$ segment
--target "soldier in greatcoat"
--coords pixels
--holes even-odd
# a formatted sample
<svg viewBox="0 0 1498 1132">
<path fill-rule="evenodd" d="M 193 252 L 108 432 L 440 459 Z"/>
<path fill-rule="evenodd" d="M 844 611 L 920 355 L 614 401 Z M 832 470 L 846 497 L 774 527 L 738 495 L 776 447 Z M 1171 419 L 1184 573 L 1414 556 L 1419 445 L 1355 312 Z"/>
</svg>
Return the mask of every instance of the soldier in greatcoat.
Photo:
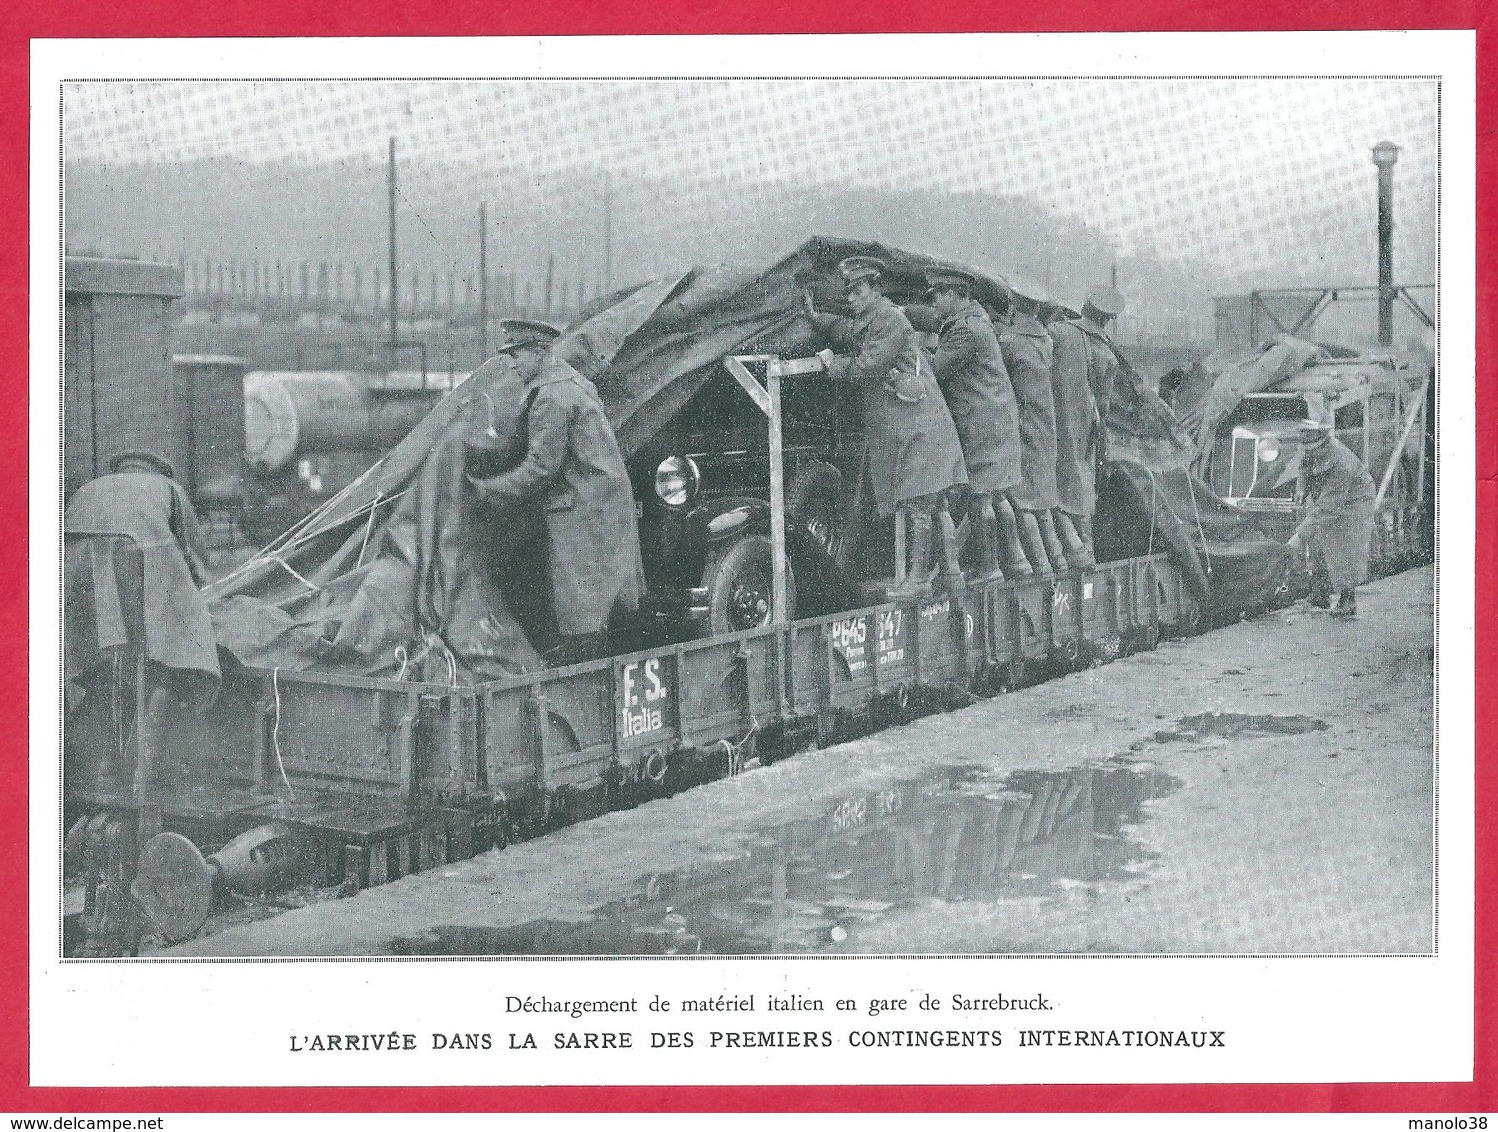
<svg viewBox="0 0 1498 1132">
<path fill-rule="evenodd" d="M 550 350 L 558 331 L 543 323 L 508 319 L 504 325 L 509 338 L 502 351 L 511 353 L 526 388 L 524 423 L 527 453 L 516 468 L 493 477 L 471 480 L 481 499 L 494 503 L 538 502 L 544 514 L 548 539 L 548 560 L 560 644 L 547 658 L 555 664 L 576 663 L 606 653 L 611 620 L 636 610 L 645 588 L 632 491 L 625 464 L 595 386 Z"/>
<path fill-rule="evenodd" d="M 138 723 L 145 758 L 135 769 L 140 786 L 152 786 L 169 731 L 178 716 L 206 709 L 218 692 L 220 673 L 216 643 L 207 604 L 199 589 L 208 579 L 197 516 L 170 462 L 155 453 L 129 451 L 112 460 L 111 473 L 82 484 L 68 501 L 64 514 L 64 531 L 78 535 L 127 535 L 141 554 L 141 575 L 134 580 L 121 568 L 116 541 L 107 538 L 67 541 L 64 559 L 64 672 L 67 709 L 76 710 L 92 697 L 108 692 L 106 684 L 137 620 L 131 609 L 138 607 L 144 675 L 144 717 Z"/>
<path fill-rule="evenodd" d="M 1370 475 L 1358 457 L 1334 435 L 1329 424 L 1309 419 L 1301 423 L 1301 477 L 1308 511 L 1288 543 L 1293 551 L 1307 550 L 1312 560 L 1313 603 L 1325 607 L 1332 592 L 1340 595 L 1331 616 L 1350 617 L 1356 614 L 1356 587 L 1366 580 L 1370 545 L 1375 519 L 1376 488 Z"/>
<path fill-rule="evenodd" d="M 806 312 L 820 332 L 849 353 L 834 355 L 829 349 L 820 353 L 833 378 L 856 384 L 861 392 L 869 480 L 881 517 L 903 512 L 907 522 L 911 568 L 904 584 L 890 589 L 890 600 L 912 600 L 929 595 L 934 553 L 933 532 L 940 515 L 949 585 L 960 586 L 961 572 L 956 566 L 956 544 L 946 506 L 946 492 L 968 481 L 960 445 L 952 417 L 920 348 L 916 334 L 904 313 L 875 288 L 885 266 L 873 257 L 854 256 L 839 263 L 853 316 L 843 317 L 816 312 L 809 293 L 805 295 Z"/>
<path fill-rule="evenodd" d="M 1053 343 L 1039 314 L 1050 297 L 1040 285 L 1017 276 L 1008 277 L 1009 303 L 1006 320 L 998 327 L 1001 351 L 1016 399 L 1021 447 L 1021 480 L 1010 493 L 1018 512 L 1019 534 L 1027 558 L 1038 574 L 1047 575 L 1065 568 L 1065 556 L 1054 526 L 1052 512 L 1059 504 L 1057 488 L 1057 436 L 1052 374 Z"/>
<path fill-rule="evenodd" d="M 969 511 L 978 540 L 980 580 L 988 582 L 1034 574 L 1020 545 L 1015 512 L 1008 493 L 1019 484 L 1021 476 L 1021 448 L 1018 413 L 1015 397 L 1000 349 L 997 333 L 983 307 L 971 296 L 975 277 L 961 269 L 928 270 L 927 285 L 941 325 L 933 367 L 957 429 L 972 495 Z"/>
<path fill-rule="evenodd" d="M 1067 562 L 1072 568 L 1087 568 L 1094 564 L 1091 540 L 1091 522 L 1096 500 L 1096 469 L 1107 406 L 1120 365 L 1107 327 L 1125 307 L 1123 297 L 1111 287 L 1098 287 L 1088 294 L 1080 318 L 1053 322 L 1049 328 L 1054 346 L 1053 387 L 1057 429 L 1057 482 L 1059 505 L 1055 513 L 1057 529 L 1065 549 Z"/>
</svg>

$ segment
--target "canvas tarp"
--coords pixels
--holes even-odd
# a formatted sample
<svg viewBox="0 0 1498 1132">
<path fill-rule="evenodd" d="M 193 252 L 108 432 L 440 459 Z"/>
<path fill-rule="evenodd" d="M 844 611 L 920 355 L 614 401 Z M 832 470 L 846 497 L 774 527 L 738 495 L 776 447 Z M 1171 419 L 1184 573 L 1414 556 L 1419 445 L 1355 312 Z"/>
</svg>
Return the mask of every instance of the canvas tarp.
<svg viewBox="0 0 1498 1132">
<path fill-rule="evenodd" d="M 459 472 L 478 449 L 497 471 L 506 458 L 523 454 L 523 437 L 514 438 L 523 399 L 512 374 L 504 366 L 485 366 L 435 407 L 410 435 L 346 491 L 208 592 L 220 642 L 244 664 L 459 680 L 531 669 L 539 663 L 527 614 L 506 601 L 501 578 L 470 576 L 478 559 L 489 569 L 532 537 L 523 514 L 473 516 Z M 710 268 L 620 292 L 586 307 L 557 347 L 576 368 L 595 381 L 626 459 L 655 437 L 712 377 L 722 375 L 722 359 L 729 354 L 772 353 L 787 357 L 807 356 L 826 345 L 802 311 L 802 290 L 809 289 L 821 310 L 838 311 L 844 306 L 837 263 L 849 255 L 875 255 L 888 265 L 883 289 L 899 304 L 923 301 L 926 270 L 953 264 L 876 243 L 818 237 L 760 273 Z M 1166 405 L 1125 365 L 1104 423 L 1107 455 L 1156 478 L 1182 473 L 1192 453 L 1189 438 Z M 1002 307 L 1006 290 L 999 277 L 978 271 L 975 297 L 994 314 Z M 1194 575 L 1202 574 L 1189 530 L 1168 542 Z M 485 434 L 475 446 L 463 444 L 476 430 Z"/>
<path fill-rule="evenodd" d="M 1326 350 L 1317 344 L 1285 336 L 1254 350 L 1212 354 L 1183 373 L 1173 398 L 1174 411 L 1190 437 L 1197 459 L 1210 452 L 1217 429 L 1247 395 L 1265 390 L 1303 370 L 1315 360 L 1326 356 Z"/>
<path fill-rule="evenodd" d="M 1098 556 L 1117 559 L 1168 550 L 1208 623 L 1220 623 L 1273 604 L 1276 592 L 1286 583 L 1292 559 L 1288 547 L 1265 534 L 1252 516 L 1227 504 L 1193 473 L 1183 468 L 1162 472 L 1132 461 L 1108 462 L 1100 485 L 1096 533 Z"/>
<path fill-rule="evenodd" d="M 759 274 L 698 270 L 691 285 L 676 292 L 628 342 L 597 381 L 624 454 L 629 456 L 656 435 L 713 376 L 721 374 L 721 359 L 727 354 L 771 353 L 786 357 L 805 357 L 827 345 L 801 311 L 802 289 L 810 290 L 819 310 L 842 313 L 844 308 L 838 262 L 851 255 L 875 256 L 887 265 L 880 288 L 900 306 L 925 302 L 927 270 L 962 265 L 872 242 L 817 236 Z M 1130 367 L 1117 384 L 1106 423 L 1108 453 L 1161 469 L 1184 466 L 1191 456 L 1190 440 L 1165 404 Z M 1008 289 L 1000 277 L 968 267 L 976 277 L 974 296 L 993 316 L 1003 309 Z"/>
<path fill-rule="evenodd" d="M 219 643 L 244 665 L 455 682 L 508 675 L 540 668 L 536 609 L 515 608 L 538 587 L 505 588 L 504 569 L 517 566 L 535 578 L 538 516 L 521 511 L 495 511 L 478 503 L 463 477 L 466 470 L 489 475 L 518 460 L 524 453 L 523 392 L 511 365 L 493 358 L 444 399 L 408 436 L 354 484 L 207 591 Z M 657 282 L 626 292 L 571 330 L 558 347 L 584 373 L 599 374 L 627 339 L 678 289 L 691 287 L 691 275 Z"/>
</svg>

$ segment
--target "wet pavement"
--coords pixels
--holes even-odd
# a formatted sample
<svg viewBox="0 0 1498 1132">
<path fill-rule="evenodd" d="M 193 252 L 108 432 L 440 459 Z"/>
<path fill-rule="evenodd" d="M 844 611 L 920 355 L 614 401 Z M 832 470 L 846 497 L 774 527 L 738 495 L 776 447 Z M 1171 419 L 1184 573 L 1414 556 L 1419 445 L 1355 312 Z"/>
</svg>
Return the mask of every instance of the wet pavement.
<svg viewBox="0 0 1498 1132">
<path fill-rule="evenodd" d="M 1360 593 L 1360 618 L 1342 623 L 1300 606 L 823 751 L 814 752 L 366 892 L 227 930 L 176 949 L 184 955 L 360 954 L 389 956 L 926 953 L 1429 953 L 1432 933 L 1432 575 L 1428 567 L 1374 583 Z"/>
<path fill-rule="evenodd" d="M 401 955 L 560 954 L 564 955 L 817 953 L 856 950 L 860 936 L 889 911 L 923 907 L 930 916 L 946 905 L 1035 899 L 1077 887 L 1128 883 L 1143 875 L 1156 855 L 1132 829 L 1147 816 L 1147 803 L 1180 789 L 1182 781 L 1152 766 L 1115 763 L 1056 772 L 1022 771 L 999 775 L 983 767 L 945 768 L 925 778 L 842 799 L 824 814 L 756 832 L 743 858 L 646 877 L 631 896 L 602 907 L 583 923 L 544 919 L 504 928 L 448 926 L 392 941 L 391 952 Z"/>
</svg>

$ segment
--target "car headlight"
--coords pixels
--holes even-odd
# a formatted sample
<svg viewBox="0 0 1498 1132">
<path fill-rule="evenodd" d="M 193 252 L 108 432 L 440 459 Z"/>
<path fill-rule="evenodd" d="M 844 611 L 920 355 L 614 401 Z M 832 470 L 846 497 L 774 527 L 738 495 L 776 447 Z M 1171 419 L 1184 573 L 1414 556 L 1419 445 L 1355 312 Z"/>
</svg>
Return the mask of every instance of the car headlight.
<svg viewBox="0 0 1498 1132">
<path fill-rule="evenodd" d="M 1272 436 L 1259 438 L 1257 444 L 1257 456 L 1260 462 L 1270 463 L 1277 459 L 1280 453 L 1280 447 L 1278 439 Z"/>
<path fill-rule="evenodd" d="M 656 470 L 655 479 L 655 489 L 659 498 L 669 506 L 681 506 L 690 500 L 696 493 L 700 484 L 700 471 L 691 457 L 673 456 L 662 461 Z"/>
</svg>

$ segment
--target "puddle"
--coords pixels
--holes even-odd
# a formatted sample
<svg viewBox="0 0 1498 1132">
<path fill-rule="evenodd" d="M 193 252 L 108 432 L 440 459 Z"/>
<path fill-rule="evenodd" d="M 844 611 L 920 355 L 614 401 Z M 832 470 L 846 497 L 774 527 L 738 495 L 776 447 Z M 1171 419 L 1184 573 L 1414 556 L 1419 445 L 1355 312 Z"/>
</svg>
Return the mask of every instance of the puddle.
<svg viewBox="0 0 1498 1132">
<path fill-rule="evenodd" d="M 505 928 L 450 926 L 393 941 L 390 950 L 400 955 L 662 955 L 836 952 L 853 948 L 860 930 L 890 914 L 919 909 L 935 915 L 942 906 L 1064 899 L 1075 890 L 1132 880 L 1149 867 L 1155 856 L 1130 830 L 1149 817 L 1143 803 L 1178 791 L 1182 781 L 1152 766 L 1108 763 L 1060 772 L 1022 771 L 1001 775 L 961 766 L 877 792 L 851 796 L 820 816 L 763 830 L 751 838 L 745 853 L 735 859 L 643 878 L 632 895 L 599 909 L 586 921 L 540 920 Z M 1005 950 L 998 939 L 989 950 Z"/>
<path fill-rule="evenodd" d="M 1243 738 L 1295 735 L 1330 729 L 1322 719 L 1301 715 L 1253 715 L 1237 713 L 1205 713 L 1181 719 L 1174 728 L 1157 731 L 1154 735 L 1131 746 L 1130 751 L 1138 751 L 1152 745 L 1180 742 L 1199 742 L 1206 739 Z"/>
</svg>

